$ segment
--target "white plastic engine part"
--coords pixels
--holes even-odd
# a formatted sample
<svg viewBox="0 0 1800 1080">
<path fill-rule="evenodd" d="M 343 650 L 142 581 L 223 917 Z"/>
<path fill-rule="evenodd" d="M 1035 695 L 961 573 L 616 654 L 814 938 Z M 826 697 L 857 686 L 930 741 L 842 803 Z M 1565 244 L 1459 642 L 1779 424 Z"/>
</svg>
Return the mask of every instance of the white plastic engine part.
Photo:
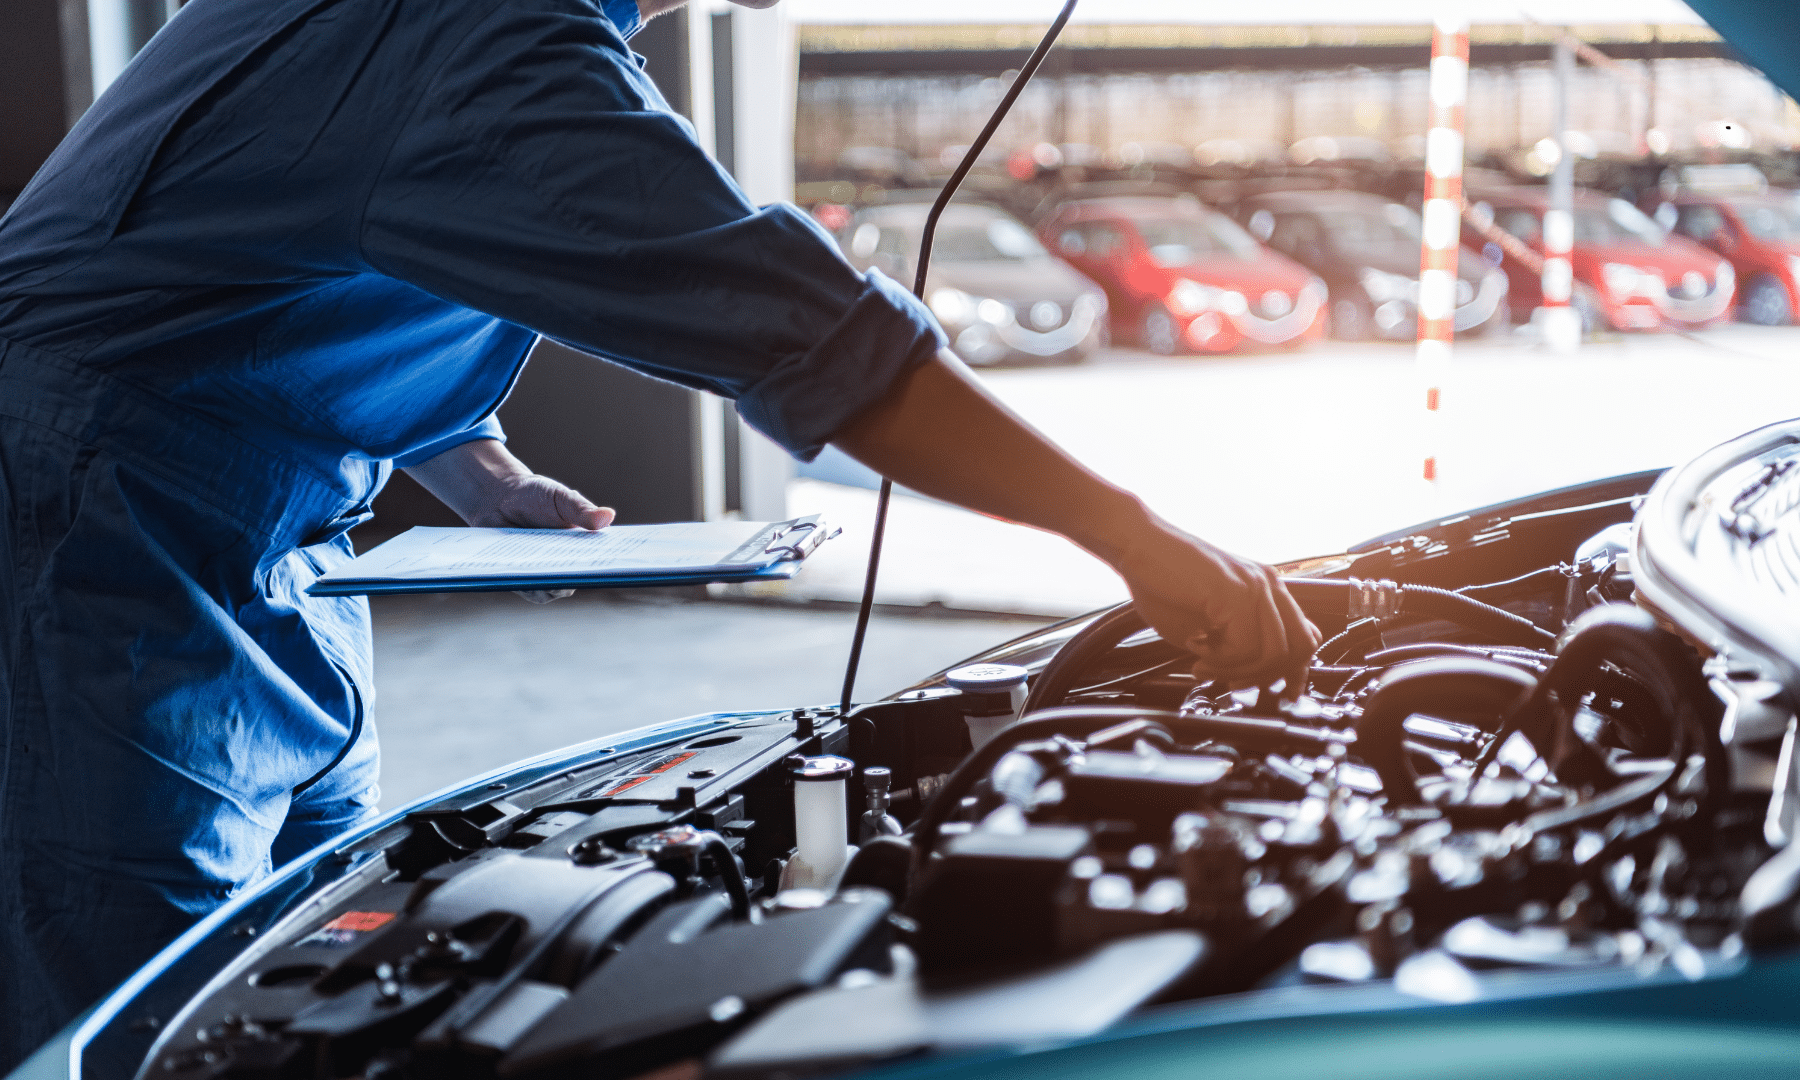
<svg viewBox="0 0 1800 1080">
<path fill-rule="evenodd" d="M 1016 721 L 1028 695 L 1028 671 L 1023 667 L 1006 664 L 977 664 L 956 669 L 945 674 L 946 683 L 964 694 L 963 712 L 973 747 L 978 749 L 1001 730 Z"/>
<path fill-rule="evenodd" d="M 784 890 L 792 888 L 834 890 L 854 849 L 848 844 L 846 784 L 856 769 L 850 760 L 835 755 L 799 758 L 790 770 L 794 783 L 796 853 L 782 874 L 781 886 Z"/>
</svg>

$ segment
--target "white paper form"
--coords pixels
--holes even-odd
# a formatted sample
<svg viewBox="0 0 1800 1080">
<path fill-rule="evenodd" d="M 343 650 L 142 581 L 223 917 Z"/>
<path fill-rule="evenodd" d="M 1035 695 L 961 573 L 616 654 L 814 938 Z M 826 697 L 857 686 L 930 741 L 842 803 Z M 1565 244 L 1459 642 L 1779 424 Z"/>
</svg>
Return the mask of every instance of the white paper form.
<svg viewBox="0 0 1800 1080">
<path fill-rule="evenodd" d="M 600 531 L 417 527 L 375 548 L 321 579 L 322 584 L 337 581 L 424 581 L 442 579 L 525 578 L 692 571 L 726 567 L 749 568 L 769 565 L 779 557 L 747 543 L 765 532 L 772 534 L 782 526 L 764 522 L 708 522 L 636 526 L 611 526 Z"/>
</svg>

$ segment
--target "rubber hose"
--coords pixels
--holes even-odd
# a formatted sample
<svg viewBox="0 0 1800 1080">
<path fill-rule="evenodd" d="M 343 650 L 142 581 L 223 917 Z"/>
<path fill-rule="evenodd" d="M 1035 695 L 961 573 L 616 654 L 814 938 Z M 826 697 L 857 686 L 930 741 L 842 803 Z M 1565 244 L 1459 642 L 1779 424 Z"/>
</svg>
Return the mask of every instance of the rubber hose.
<svg viewBox="0 0 1800 1080">
<path fill-rule="evenodd" d="M 709 830 L 705 834 L 704 850 L 712 859 L 724 883 L 731 902 L 734 918 L 741 920 L 750 919 L 751 903 L 746 882 L 740 865 L 722 836 Z"/>
<path fill-rule="evenodd" d="M 1529 711 L 1520 719 L 1533 727 L 1525 731 L 1542 750 L 1549 750 L 1559 778 L 1575 782 L 1616 779 L 1602 757 L 1575 734 L 1570 724 L 1582 693 L 1611 680 L 1601 665 L 1610 663 L 1628 673 L 1656 709 L 1670 739 L 1672 759 L 1678 768 L 1686 756 L 1697 751 L 1705 756 L 1708 799 L 1729 791 L 1729 766 L 1719 741 L 1718 723 L 1724 706 L 1710 691 L 1695 655 L 1681 639 L 1659 627 L 1653 616 L 1631 604 L 1619 603 L 1592 608 L 1570 624 L 1568 637 L 1550 670 L 1545 674 Z M 1556 695 L 1557 707 L 1550 706 L 1549 695 Z"/>
<path fill-rule="evenodd" d="M 1413 804 L 1421 801 L 1416 782 L 1408 765 L 1404 721 L 1420 711 L 1449 720 L 1472 722 L 1488 731 L 1499 731 L 1512 710 L 1531 698 L 1540 685 L 1537 677 L 1513 665 L 1479 657 L 1449 656 L 1405 662 L 1382 674 L 1356 723 L 1355 754 L 1379 774 L 1385 793 L 1391 802 Z"/>
<path fill-rule="evenodd" d="M 1061 647 L 1032 684 L 1024 712 L 1034 712 L 1062 705 L 1088 668 L 1118 644 L 1149 625 L 1129 601 L 1099 614 Z M 1401 585 L 1402 610 L 1448 619 L 1506 642 L 1536 649 L 1553 647 L 1556 637 L 1521 616 L 1450 591 L 1427 586 Z M 1283 582 L 1302 609 L 1344 611 L 1348 606 L 1351 582 L 1328 579 L 1284 578 Z M 1378 624 L 1370 623 L 1363 633 L 1377 633 Z M 1347 630 L 1320 649 L 1344 639 Z"/>
<path fill-rule="evenodd" d="M 1506 643 L 1546 649 L 1554 645 L 1556 636 L 1527 619 L 1506 610 L 1451 591 L 1423 585 L 1403 584 L 1398 586 L 1402 613 L 1433 616 L 1455 622 Z M 1339 611 L 1347 611 L 1352 582 L 1323 579 L 1284 579 L 1287 588 L 1301 606 L 1324 608 L 1335 603 Z"/>
<path fill-rule="evenodd" d="M 1127 638 L 1147 628 L 1147 624 L 1133 604 L 1127 602 L 1103 612 L 1064 643 L 1032 683 L 1022 713 L 1029 714 L 1062 705 L 1089 667 Z"/>
</svg>

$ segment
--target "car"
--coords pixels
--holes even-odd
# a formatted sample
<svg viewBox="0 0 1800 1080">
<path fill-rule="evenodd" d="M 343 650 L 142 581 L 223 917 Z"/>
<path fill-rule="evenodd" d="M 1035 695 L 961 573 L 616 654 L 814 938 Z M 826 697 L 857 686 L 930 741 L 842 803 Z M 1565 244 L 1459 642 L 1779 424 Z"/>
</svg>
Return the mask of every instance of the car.
<svg viewBox="0 0 1800 1080">
<path fill-rule="evenodd" d="M 1318 275 L 1328 289 L 1331 336 L 1351 342 L 1372 339 L 1411 340 L 1416 337 L 1419 270 L 1422 249 L 1420 216 L 1409 207 L 1368 192 L 1341 190 L 1276 190 L 1248 196 L 1235 205 L 1235 214 L 1255 235 Z M 1497 332 L 1508 328 L 1508 275 L 1465 250 L 1459 254 L 1453 326 L 1459 335 Z"/>
<path fill-rule="evenodd" d="M 1739 286 L 1738 315 L 1745 322 L 1773 326 L 1792 325 L 1800 308 L 1800 208 L 1789 191 L 1768 191 L 1726 194 L 1682 193 L 1668 204 L 1674 216 L 1673 231 L 1723 256 L 1731 266 Z"/>
<path fill-rule="evenodd" d="M 1001 208 L 977 203 L 952 203 L 940 221 L 924 295 L 963 360 L 978 367 L 1021 362 L 1081 362 L 1107 343 L 1106 294 L 1044 249 L 1028 228 Z M 859 210 L 839 234 L 846 256 L 860 269 L 875 268 L 910 287 L 930 201 L 895 201 Z"/>
<path fill-rule="evenodd" d="M 1574 281 L 1571 303 L 1580 314 L 1584 331 L 1617 330 L 1696 329 L 1729 319 L 1736 294 L 1736 275 L 1730 263 L 1683 236 L 1672 235 L 1628 201 L 1579 188 L 1574 196 L 1572 262 Z M 1492 208 L 1493 224 L 1541 255 L 1543 251 L 1543 223 L 1550 199 L 1546 188 L 1529 186 L 1498 186 L 1481 190 L 1478 198 Z M 1542 302 L 1541 278 L 1509 251 L 1502 262 L 1514 281 L 1510 297 L 1516 317 L 1525 321 Z"/>
<path fill-rule="evenodd" d="M 1038 229 L 1046 244 L 1106 290 L 1116 333 L 1161 356 L 1185 352 L 1223 353 L 1248 345 L 1289 346 L 1319 339 L 1323 329 L 1324 286 L 1302 267 L 1260 245 L 1227 216 L 1206 207 L 1191 196 L 1127 195 L 1072 199 L 1047 214 Z"/>
<path fill-rule="evenodd" d="M 1600 480 L 1429 521 L 1281 569 L 1297 602 L 1328 636 L 1307 685 L 1292 697 L 1197 679 L 1129 604 L 1034 631 L 877 702 L 707 714 L 617 734 L 472 778 L 354 829 L 247 888 L 205 918 L 23 1066 L 13 1080 L 256 1080 L 622 1077 L 915 1077 L 1314 1076 L 1377 1080 L 1454 1076 L 1790 1077 L 1800 1056 L 1800 720 L 1800 578 L 1791 559 L 1800 525 L 1800 419 L 1749 432 L 1673 469 Z"/>
</svg>

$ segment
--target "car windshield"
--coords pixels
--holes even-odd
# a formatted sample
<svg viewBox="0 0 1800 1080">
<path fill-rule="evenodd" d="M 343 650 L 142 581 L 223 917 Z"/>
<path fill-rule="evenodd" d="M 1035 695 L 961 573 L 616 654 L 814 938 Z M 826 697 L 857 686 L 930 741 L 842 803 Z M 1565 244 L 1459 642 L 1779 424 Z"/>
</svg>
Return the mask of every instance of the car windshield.
<svg viewBox="0 0 1800 1080">
<path fill-rule="evenodd" d="M 935 238 L 933 257 L 935 261 L 957 263 L 1009 261 L 1025 261 L 1047 258 L 1048 254 L 1032 234 L 1018 223 L 1006 218 L 994 218 L 984 221 L 965 221 L 941 224 Z"/>
<path fill-rule="evenodd" d="M 1377 209 L 1333 209 L 1317 211 L 1316 215 L 1338 249 L 1347 252 L 1375 249 L 1404 249 L 1417 252 L 1420 244 L 1420 227 L 1417 215 L 1402 205 L 1390 203 Z"/>
<path fill-rule="evenodd" d="M 1790 203 L 1760 202 L 1734 202 L 1733 207 L 1748 233 L 1760 239 L 1775 241 L 1800 241 L 1800 209 Z"/>
<path fill-rule="evenodd" d="M 1574 214 L 1574 242 L 1607 246 L 1634 243 L 1657 247 L 1664 243 L 1667 235 L 1661 226 L 1626 201 L 1619 199 L 1609 199 L 1604 206 L 1589 205 L 1577 207 Z"/>
<path fill-rule="evenodd" d="M 1256 258 L 1260 248 L 1256 241 L 1229 219 L 1217 214 L 1207 214 L 1203 216 L 1142 219 L 1135 223 L 1154 262 L 1167 269 L 1184 266 L 1203 259 L 1224 257 L 1248 260 Z"/>
</svg>

